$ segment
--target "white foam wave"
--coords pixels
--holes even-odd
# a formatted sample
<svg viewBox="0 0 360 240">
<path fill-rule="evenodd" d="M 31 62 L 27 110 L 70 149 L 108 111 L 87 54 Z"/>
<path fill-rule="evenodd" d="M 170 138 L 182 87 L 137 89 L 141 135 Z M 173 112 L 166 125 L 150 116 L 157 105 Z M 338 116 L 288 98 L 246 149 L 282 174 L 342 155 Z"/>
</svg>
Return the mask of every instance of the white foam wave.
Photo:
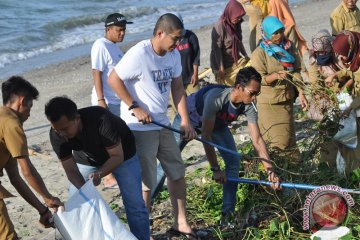
<svg viewBox="0 0 360 240">
<path fill-rule="evenodd" d="M 47 54 L 79 45 L 88 44 L 93 42 L 97 39 L 104 35 L 103 18 L 100 22 L 100 15 L 85 18 L 81 17 L 72 17 L 70 20 L 44 25 L 45 29 L 56 29 L 60 35 L 55 37 L 53 32 L 51 32 L 52 38 L 51 42 L 43 46 L 24 50 L 20 52 L 0 53 L 0 69 L 11 63 L 35 57 L 43 54 Z M 173 11 L 177 11 L 182 14 L 186 28 L 198 27 L 205 23 L 208 24 L 210 20 L 215 21 L 221 14 L 227 1 L 221 1 L 210 3 L 179 4 L 175 2 L 173 5 L 165 5 L 156 7 L 142 6 L 131 6 L 120 9 L 119 12 L 123 13 L 130 20 L 135 23 L 128 26 L 127 31 L 128 36 L 132 34 L 139 34 L 147 32 L 151 32 L 159 16 L 167 12 Z M 83 24 L 76 27 L 77 20 Z M 68 28 L 63 28 L 59 27 L 67 24 Z M 93 22 L 99 19 L 97 23 Z M 70 21 L 71 27 L 68 26 Z"/>
</svg>

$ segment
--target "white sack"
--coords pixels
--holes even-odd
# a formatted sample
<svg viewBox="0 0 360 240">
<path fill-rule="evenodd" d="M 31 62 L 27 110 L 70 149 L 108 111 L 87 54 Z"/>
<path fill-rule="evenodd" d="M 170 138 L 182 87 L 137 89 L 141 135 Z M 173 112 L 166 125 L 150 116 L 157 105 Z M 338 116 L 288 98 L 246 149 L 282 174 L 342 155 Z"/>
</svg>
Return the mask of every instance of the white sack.
<svg viewBox="0 0 360 240">
<path fill-rule="evenodd" d="M 341 119 L 339 123 L 343 126 L 336 134 L 334 137 L 334 139 L 349 148 L 355 149 L 356 148 L 358 143 L 357 139 L 357 135 L 356 114 L 354 110 L 352 110 L 347 118 Z M 342 111 L 346 110 L 350 105 L 352 101 L 352 96 L 345 92 L 342 92 L 336 95 L 339 103 L 339 109 Z"/>
<path fill-rule="evenodd" d="M 92 181 L 87 181 L 87 183 L 72 196 L 65 204 L 65 212 L 58 211 L 54 216 L 55 225 L 66 240 L 92 240 L 96 239 L 107 240 L 136 240 L 136 237 L 121 223 L 119 219 L 103 199 L 94 186 Z"/>
<path fill-rule="evenodd" d="M 349 148 L 355 149 L 356 148 L 358 143 L 357 138 L 357 130 L 356 117 L 356 113 L 353 111 L 351 111 L 348 117 L 340 120 L 339 124 L 343 126 L 341 129 L 339 129 L 335 136 L 333 138 L 344 145 Z"/>
</svg>

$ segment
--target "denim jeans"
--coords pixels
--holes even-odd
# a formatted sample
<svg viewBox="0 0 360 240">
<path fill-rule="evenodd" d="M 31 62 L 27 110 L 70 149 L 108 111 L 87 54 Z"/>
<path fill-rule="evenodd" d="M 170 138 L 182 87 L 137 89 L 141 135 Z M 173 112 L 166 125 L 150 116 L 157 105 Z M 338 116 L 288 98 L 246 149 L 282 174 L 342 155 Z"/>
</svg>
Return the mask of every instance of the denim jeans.
<svg viewBox="0 0 360 240">
<path fill-rule="evenodd" d="M 238 183 L 232 182 L 226 182 L 223 186 L 223 202 L 222 211 L 223 213 L 230 212 L 234 212 L 236 203 L 236 195 Z M 230 150 L 237 151 L 235 142 L 233 137 L 228 127 L 225 126 L 224 128 L 213 130 L 212 135 L 212 142 L 226 148 Z M 222 150 L 218 149 L 219 152 L 225 163 L 225 172 L 227 177 L 237 178 L 239 177 L 240 163 L 241 158 L 240 157 Z M 175 133 L 175 138 L 180 148 L 184 148 L 187 142 L 181 139 L 180 133 Z M 172 127 L 176 129 L 180 129 L 181 119 L 180 115 L 178 113 L 174 119 Z"/>
<path fill-rule="evenodd" d="M 141 171 L 139 159 L 137 155 L 135 155 L 131 158 L 124 162 L 116 168 L 112 172 L 120 188 L 123 201 L 130 230 L 138 239 L 145 240 L 150 240 L 150 230 L 149 215 L 142 196 Z M 95 167 L 81 164 L 77 164 L 80 172 L 86 181 L 88 178 L 89 174 L 96 171 L 98 169 Z M 77 190 L 75 186 L 70 183 L 69 190 L 69 197 L 73 195 Z"/>
<path fill-rule="evenodd" d="M 120 117 L 120 104 L 108 104 L 108 108 L 110 112 L 119 117 Z"/>
</svg>

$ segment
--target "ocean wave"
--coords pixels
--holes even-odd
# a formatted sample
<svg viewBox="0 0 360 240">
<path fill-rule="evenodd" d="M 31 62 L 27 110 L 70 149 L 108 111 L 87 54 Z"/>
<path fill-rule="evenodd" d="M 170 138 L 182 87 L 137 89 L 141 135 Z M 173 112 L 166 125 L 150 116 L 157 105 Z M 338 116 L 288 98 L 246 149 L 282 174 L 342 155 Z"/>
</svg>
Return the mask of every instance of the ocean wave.
<svg viewBox="0 0 360 240">
<path fill-rule="evenodd" d="M 103 14 L 84 16 L 77 17 L 73 17 L 66 19 L 62 21 L 48 23 L 42 27 L 48 31 L 54 31 L 60 29 L 64 30 L 68 30 L 82 26 L 92 25 L 100 22 L 104 22 L 106 15 L 105 17 Z"/>
<path fill-rule="evenodd" d="M 129 1 L 117 2 L 116 6 L 122 6 L 122 8 L 103 5 L 103 2 L 92 0 L 94 4 L 87 3 L 77 7 L 75 12 L 80 13 L 80 15 L 75 16 L 75 14 L 68 11 L 62 16 L 55 16 L 47 21 L 47 14 L 41 16 L 40 12 L 53 12 L 54 8 L 50 9 L 48 3 L 41 6 L 34 7 L 33 11 L 40 16 L 33 21 L 27 32 L 13 34 L 14 40 L 3 35 L 0 50 L 0 69 L 11 63 L 69 48 L 74 46 L 88 44 L 93 42 L 104 34 L 104 22 L 107 15 L 114 12 L 118 12 L 125 15 L 129 20 L 135 23 L 128 26 L 127 31 L 128 36 L 144 36 L 149 37 L 159 16 L 167 12 L 179 11 L 182 15 L 186 25 L 190 30 L 192 25 L 199 27 L 204 22 L 209 23 L 209 19 L 214 19 L 218 17 L 222 11 L 225 3 L 224 1 L 208 2 L 194 2 L 188 1 L 182 2 L 175 0 L 170 4 L 155 0 L 152 1 L 159 3 L 151 6 L 137 6 Z M 64 3 L 67 9 L 71 6 Z M 90 4 L 95 9 L 89 9 Z"/>
<path fill-rule="evenodd" d="M 132 19 L 149 15 L 152 15 L 158 12 L 160 12 L 159 11 L 157 7 L 137 7 L 133 6 L 135 7 L 128 7 L 120 9 L 119 10 L 118 12 L 124 15 L 124 16 L 130 20 L 131 19 Z"/>
<path fill-rule="evenodd" d="M 41 47 L 32 49 L 27 51 L 18 52 L 14 52 L 4 53 L 0 54 L 0 68 L 2 68 L 11 63 L 18 61 L 24 60 L 41 55 L 46 54 L 65 49 L 78 45 L 85 44 L 90 42 L 97 38 L 99 36 L 95 36 L 87 38 L 86 38 L 82 36 L 78 36 L 74 35 L 75 36 L 63 36 L 62 39 L 57 42 Z"/>
<path fill-rule="evenodd" d="M 70 30 L 76 28 L 80 26 L 87 26 L 102 23 L 104 23 L 107 15 L 112 14 L 110 13 L 106 14 L 100 14 L 81 16 L 73 17 L 60 21 L 48 23 L 42 27 L 48 31 L 54 31 L 55 29 Z M 156 7 L 128 7 L 126 8 L 121 8 L 118 12 L 126 16 L 130 20 L 140 17 L 153 14 L 159 11 Z"/>
</svg>

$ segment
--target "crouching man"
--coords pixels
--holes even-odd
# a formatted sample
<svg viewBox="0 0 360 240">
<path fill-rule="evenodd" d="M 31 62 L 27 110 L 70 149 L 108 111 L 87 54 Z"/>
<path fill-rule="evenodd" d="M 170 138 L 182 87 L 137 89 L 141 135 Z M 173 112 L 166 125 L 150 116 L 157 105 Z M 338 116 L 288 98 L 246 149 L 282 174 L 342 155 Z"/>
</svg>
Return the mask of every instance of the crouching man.
<svg viewBox="0 0 360 240">
<path fill-rule="evenodd" d="M 51 123 L 50 136 L 51 143 L 54 150 L 61 162 L 68 178 L 70 182 L 69 192 L 69 196 L 75 193 L 77 189 L 81 188 L 88 179 L 92 179 L 95 185 L 99 185 L 102 177 L 112 173 L 120 187 L 127 218 L 131 232 L 139 239 L 146 240 L 150 239 L 149 215 L 142 197 L 141 173 L 139 160 L 136 153 L 134 137 L 124 121 L 107 110 L 98 106 L 83 108 L 78 110 L 76 104 L 71 100 L 65 97 L 55 97 L 48 102 L 45 107 L 45 113 L 48 119 Z"/>
<path fill-rule="evenodd" d="M 228 126 L 241 115 L 245 115 L 247 119 L 247 123 L 252 142 L 267 173 L 269 181 L 276 183 L 271 186 L 275 189 L 279 189 L 279 178 L 275 173 L 264 141 L 261 135 L 257 121 L 257 110 L 255 104 L 256 96 L 260 95 L 261 83 L 261 75 L 252 67 L 248 67 L 242 69 L 238 72 L 234 86 L 216 85 L 210 85 L 187 97 L 187 106 L 193 127 L 201 129 L 201 135 L 202 139 L 213 142 L 232 151 L 237 152 L 235 141 Z M 240 156 L 218 149 L 225 163 L 225 170 L 221 169 L 217 159 L 214 147 L 204 143 L 204 149 L 213 173 L 213 179 L 217 182 L 223 185 L 223 200 L 221 225 L 226 226 L 234 226 L 233 216 L 235 210 L 238 182 L 227 181 L 227 177 L 238 178 L 240 167 Z M 181 149 L 185 146 L 187 142 L 181 139 L 179 134 L 175 133 L 175 137 Z M 180 129 L 180 125 L 181 119 L 180 115 L 176 115 L 173 125 L 175 129 Z"/>
<path fill-rule="evenodd" d="M 40 223 L 46 227 L 54 226 L 50 220 L 52 215 L 47 207 L 52 207 L 56 208 L 62 204 L 58 198 L 52 196 L 48 191 L 41 177 L 29 159 L 27 140 L 22 125 L 28 119 L 34 101 L 38 98 L 39 92 L 32 84 L 21 77 L 17 76 L 13 76 L 6 81 L 2 83 L 2 96 L 4 106 L 0 107 L 0 177 L 3 176 L 3 169 L 5 169 L 11 183 L 24 200 L 26 201 L 39 212 L 40 218 Z M 4 199 L 12 196 L 0 183 L 0 240 L 17 240 L 18 238 L 11 220 L 8 214 Z M 29 187 L 30 185 L 42 198 L 46 205 L 44 205 L 34 194 Z M 21 171 L 26 181 L 20 176 L 18 166 L 20 166 Z"/>
</svg>

